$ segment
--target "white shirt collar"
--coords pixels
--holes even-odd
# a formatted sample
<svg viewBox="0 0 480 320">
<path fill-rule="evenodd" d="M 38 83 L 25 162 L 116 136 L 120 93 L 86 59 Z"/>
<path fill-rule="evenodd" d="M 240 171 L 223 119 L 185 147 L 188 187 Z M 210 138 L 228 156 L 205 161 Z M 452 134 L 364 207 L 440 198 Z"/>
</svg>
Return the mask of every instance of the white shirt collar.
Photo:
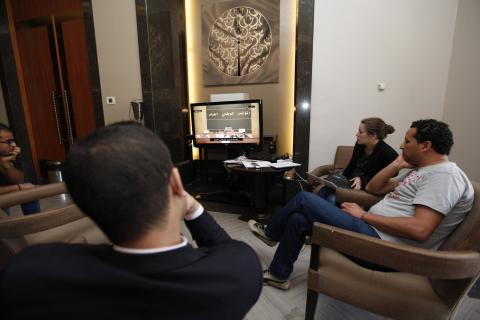
<svg viewBox="0 0 480 320">
<path fill-rule="evenodd" d="M 137 249 L 122 247 L 117 245 L 113 245 L 113 249 L 118 252 L 130 254 L 149 254 L 165 252 L 177 249 L 185 246 L 188 244 L 188 240 L 181 234 L 182 241 L 178 244 L 171 246 L 156 248 L 141 249 Z M 185 220 L 193 220 L 199 217 L 204 211 L 203 205 L 199 205 L 197 209 L 192 213 L 185 216 Z"/>
<path fill-rule="evenodd" d="M 188 243 L 187 238 L 186 240 L 185 236 L 181 235 L 181 237 L 182 241 L 178 244 L 170 246 L 162 247 L 158 248 L 138 249 L 129 248 L 123 247 L 117 245 L 113 245 L 113 249 L 118 252 L 130 254 L 149 254 L 160 253 L 169 251 L 181 248 L 187 245 Z"/>
</svg>

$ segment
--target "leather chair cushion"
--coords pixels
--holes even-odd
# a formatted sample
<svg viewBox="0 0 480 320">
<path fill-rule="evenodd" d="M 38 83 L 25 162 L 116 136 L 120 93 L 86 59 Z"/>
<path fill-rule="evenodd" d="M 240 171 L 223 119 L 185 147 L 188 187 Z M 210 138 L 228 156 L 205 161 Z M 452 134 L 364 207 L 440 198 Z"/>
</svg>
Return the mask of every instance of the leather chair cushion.
<svg viewBox="0 0 480 320">
<path fill-rule="evenodd" d="M 25 239 L 29 245 L 35 244 L 56 242 L 77 243 L 84 243 L 93 244 L 108 243 L 110 242 L 103 232 L 95 225 L 91 219 L 87 217 L 82 218 L 61 226 L 33 234 L 25 235 Z"/>
<path fill-rule="evenodd" d="M 434 292 L 427 277 L 399 272 L 384 272 L 369 270 L 358 265 L 338 252 L 323 247 L 320 252 L 320 268 L 317 273 L 312 274 L 309 283 L 309 287 L 332 297 L 374 312 L 403 319 L 419 319 L 426 318 L 441 319 L 449 314 L 448 308 Z M 358 294 L 362 295 L 360 300 Z"/>
</svg>

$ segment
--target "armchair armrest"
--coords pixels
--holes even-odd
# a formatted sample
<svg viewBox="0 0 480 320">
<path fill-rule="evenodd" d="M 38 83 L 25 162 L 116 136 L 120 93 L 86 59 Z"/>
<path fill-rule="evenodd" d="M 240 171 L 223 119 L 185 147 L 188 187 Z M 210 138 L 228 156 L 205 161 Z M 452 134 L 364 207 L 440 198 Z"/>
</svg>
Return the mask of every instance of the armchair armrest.
<svg viewBox="0 0 480 320">
<path fill-rule="evenodd" d="M 75 205 L 72 204 L 65 207 L 32 215 L 17 217 L 11 217 L 3 219 L 0 219 L 0 239 L 7 238 L 12 238 L 39 232 L 67 224 L 85 217 L 82 211 Z"/>
<path fill-rule="evenodd" d="M 337 188 L 336 191 L 336 201 L 340 203 L 345 202 L 353 202 L 359 204 L 360 206 L 368 208 L 372 206 L 383 198 L 382 196 L 374 195 L 361 190 L 355 190 L 343 188 Z"/>
<path fill-rule="evenodd" d="M 395 270 L 442 279 L 461 279 L 473 277 L 480 269 L 480 253 L 473 251 L 437 251 L 384 241 L 377 238 L 368 236 L 323 224 L 315 223 L 312 236 L 312 245 L 318 247 L 326 247 L 348 255 L 391 268 Z M 314 251 L 318 251 L 315 247 Z"/>
<path fill-rule="evenodd" d="M 52 196 L 68 192 L 65 184 L 61 182 L 56 183 L 38 186 L 34 188 L 4 194 L 0 196 L 0 208 L 8 207 L 19 204 Z"/>
</svg>

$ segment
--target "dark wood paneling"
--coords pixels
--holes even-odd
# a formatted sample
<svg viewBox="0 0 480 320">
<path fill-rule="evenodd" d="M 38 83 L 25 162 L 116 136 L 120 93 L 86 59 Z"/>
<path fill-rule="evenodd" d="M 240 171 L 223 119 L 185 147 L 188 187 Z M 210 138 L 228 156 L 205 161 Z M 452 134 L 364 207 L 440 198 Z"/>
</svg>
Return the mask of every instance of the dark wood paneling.
<svg viewBox="0 0 480 320">
<path fill-rule="evenodd" d="M 58 97 L 59 93 L 56 89 L 56 84 L 52 62 L 51 47 L 47 26 L 40 27 L 24 29 L 17 31 L 17 38 L 28 101 L 29 112 L 32 123 L 33 130 L 36 134 L 35 139 L 39 159 L 50 160 L 64 160 L 64 147 L 60 145 L 55 116 L 53 102 L 53 96 Z M 61 109 L 61 101 L 56 105 Z"/>
<path fill-rule="evenodd" d="M 32 122 L 37 120 L 28 114 L 28 101 L 17 47 L 14 18 L 8 20 L 8 16 L 12 17 L 12 2 L 17 9 L 22 6 L 31 12 L 30 16 L 45 15 L 46 0 L 40 1 L 32 0 L 0 0 L 0 77 L 4 94 L 5 104 L 10 126 L 14 129 L 16 141 L 22 148 L 21 160 L 26 179 L 33 182 L 35 177 L 41 177 L 36 149 L 36 140 L 38 135 L 33 133 Z M 86 36 L 89 63 L 88 70 L 92 87 L 90 92 L 94 99 L 95 120 L 96 126 L 104 126 L 103 105 L 101 95 L 93 20 L 91 0 L 65 0 L 52 0 L 56 12 L 64 12 L 68 15 L 60 14 L 65 17 L 81 16 L 83 8 L 84 13 Z M 46 20 L 46 18 L 29 21 L 24 21 L 16 26 L 21 29 Z M 26 15 L 16 20 L 28 19 Z"/>
<path fill-rule="evenodd" d="M 137 23 L 138 31 L 143 95 L 145 107 L 145 125 L 152 130 L 163 139 L 169 148 L 174 162 L 183 164 L 185 160 L 191 160 L 191 153 L 186 139 L 188 124 L 188 119 L 182 111 L 187 105 L 187 92 L 185 37 L 184 5 L 182 0 L 137 0 Z"/>
<path fill-rule="evenodd" d="M 92 91 L 91 93 L 88 65 L 88 58 L 87 47 L 84 28 L 84 23 L 83 19 L 64 21 L 61 26 L 63 37 L 63 44 L 65 56 L 65 65 L 68 77 L 68 86 L 70 93 L 70 99 L 72 110 L 76 135 L 78 139 L 83 138 L 94 131 L 96 127 L 95 122 L 95 114 L 93 106 Z"/>
<path fill-rule="evenodd" d="M 102 127 L 105 125 L 103 109 L 103 101 L 101 91 L 98 63 L 96 45 L 94 22 L 91 0 L 83 0 L 82 3 L 83 10 L 84 24 L 86 35 L 88 58 L 89 63 L 88 66 L 92 97 L 94 106 L 96 127 Z"/>
<path fill-rule="evenodd" d="M 17 22 L 34 18 L 42 17 L 47 16 L 54 13 L 59 13 L 77 11 L 82 11 L 82 0 L 12 0 L 12 6 L 14 17 L 14 21 Z"/>
<path fill-rule="evenodd" d="M 298 0 L 298 6 L 296 40 L 295 75 L 295 104 L 296 108 L 294 116 L 294 161 L 302 164 L 301 170 L 308 170 L 309 154 L 310 120 L 312 80 L 312 63 L 313 41 L 314 13 L 314 0 Z M 308 108 L 303 108 L 305 104 Z"/>
<path fill-rule="evenodd" d="M 19 84 L 19 77 L 16 68 L 15 54 L 9 29 L 9 24 L 6 3 L 4 0 L 0 0 L 0 79 L 2 86 L 5 104 L 10 126 L 14 130 L 16 142 L 23 149 L 20 157 L 21 165 L 27 181 L 35 181 L 35 172 L 32 152 L 33 154 L 34 145 L 30 141 L 24 112 L 22 104 L 22 96 Z"/>
</svg>

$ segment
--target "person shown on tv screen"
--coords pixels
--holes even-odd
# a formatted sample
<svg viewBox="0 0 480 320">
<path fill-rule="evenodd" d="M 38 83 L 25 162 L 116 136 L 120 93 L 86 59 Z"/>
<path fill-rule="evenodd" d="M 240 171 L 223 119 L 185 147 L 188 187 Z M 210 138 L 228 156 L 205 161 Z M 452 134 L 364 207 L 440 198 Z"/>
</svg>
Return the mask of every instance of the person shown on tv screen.
<svg viewBox="0 0 480 320">
<path fill-rule="evenodd" d="M 352 190 L 364 190 L 369 181 L 381 170 L 398 157 L 398 153 L 389 145 L 384 140 L 387 135 L 395 131 L 394 127 L 384 122 L 381 118 L 373 117 L 361 120 L 356 135 L 357 140 L 349 164 L 343 172 L 343 176 L 350 181 Z M 323 185 L 321 185 L 313 190 L 317 195 L 335 204 L 335 190 Z M 310 173 L 317 175 L 320 167 L 315 169 Z"/>
</svg>

